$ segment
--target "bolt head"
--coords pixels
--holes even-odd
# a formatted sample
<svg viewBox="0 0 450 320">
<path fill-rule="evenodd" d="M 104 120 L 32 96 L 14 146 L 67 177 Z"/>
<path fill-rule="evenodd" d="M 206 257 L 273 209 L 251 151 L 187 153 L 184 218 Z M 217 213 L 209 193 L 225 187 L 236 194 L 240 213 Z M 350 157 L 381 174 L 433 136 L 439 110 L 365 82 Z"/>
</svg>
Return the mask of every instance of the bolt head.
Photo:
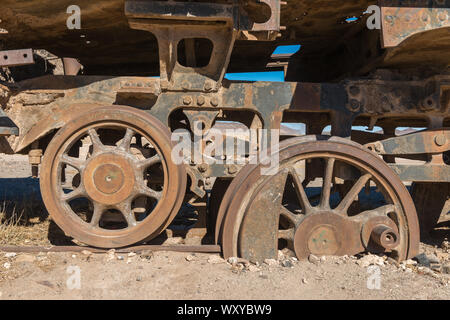
<svg viewBox="0 0 450 320">
<path fill-rule="evenodd" d="M 183 99 L 183 104 L 186 105 L 190 105 L 192 102 L 192 98 L 189 96 L 185 96 Z"/>
<path fill-rule="evenodd" d="M 443 146 L 447 143 L 445 135 L 441 134 L 439 134 L 435 136 L 435 139 L 434 139 L 437 146 Z"/>
<path fill-rule="evenodd" d="M 211 104 L 212 106 L 217 107 L 219 104 L 219 99 L 217 97 L 213 97 L 212 99 L 211 97 Z"/>
<path fill-rule="evenodd" d="M 205 104 L 205 97 L 203 96 L 199 96 L 197 99 L 197 103 L 200 107 L 201 106 Z"/>
</svg>

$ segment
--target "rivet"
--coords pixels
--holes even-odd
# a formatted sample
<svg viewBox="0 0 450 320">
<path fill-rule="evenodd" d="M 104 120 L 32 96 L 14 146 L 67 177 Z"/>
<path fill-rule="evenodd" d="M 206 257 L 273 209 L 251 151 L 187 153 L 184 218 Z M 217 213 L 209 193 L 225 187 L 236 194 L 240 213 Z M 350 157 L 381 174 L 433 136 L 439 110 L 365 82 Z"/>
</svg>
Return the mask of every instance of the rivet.
<svg viewBox="0 0 450 320">
<path fill-rule="evenodd" d="M 219 105 L 219 101 L 217 97 L 213 97 L 210 102 L 212 106 L 217 107 Z"/>
<path fill-rule="evenodd" d="M 445 135 L 441 134 L 437 134 L 439 135 L 436 135 L 434 140 L 435 140 L 436 145 L 441 146 L 445 145 L 447 141 L 446 142 L 446 138 Z"/>
<path fill-rule="evenodd" d="M 183 99 L 183 104 L 186 105 L 190 105 L 192 102 L 192 100 L 190 96 L 185 96 Z"/>
<path fill-rule="evenodd" d="M 199 96 L 197 99 L 197 104 L 200 106 L 204 105 L 205 101 L 205 97 L 203 96 Z"/>
</svg>

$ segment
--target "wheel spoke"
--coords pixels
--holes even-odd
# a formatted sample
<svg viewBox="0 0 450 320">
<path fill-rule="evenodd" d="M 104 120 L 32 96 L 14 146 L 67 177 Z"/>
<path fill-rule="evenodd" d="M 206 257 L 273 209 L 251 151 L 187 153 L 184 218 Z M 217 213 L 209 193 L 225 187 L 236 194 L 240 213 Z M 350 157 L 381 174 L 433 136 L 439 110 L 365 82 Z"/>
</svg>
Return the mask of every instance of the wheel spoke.
<svg viewBox="0 0 450 320">
<path fill-rule="evenodd" d="M 294 228 L 289 228 L 291 229 L 282 230 L 278 230 L 278 237 L 279 239 L 292 240 L 294 239 L 295 233 Z"/>
<path fill-rule="evenodd" d="M 84 161 L 78 158 L 71 157 L 66 154 L 63 154 L 61 157 L 61 162 L 66 164 L 76 169 L 81 172 L 82 169 L 84 165 Z"/>
<path fill-rule="evenodd" d="M 82 188 L 81 186 L 69 193 L 63 193 L 61 199 L 66 202 L 82 197 L 86 195 L 84 188 Z"/>
<path fill-rule="evenodd" d="M 149 197 L 158 200 L 161 198 L 162 194 L 162 192 L 159 192 L 152 189 L 148 187 L 143 187 L 139 192 L 140 195 L 148 196 Z"/>
<path fill-rule="evenodd" d="M 290 210 L 283 206 L 281 206 L 280 210 L 280 214 L 286 218 L 296 226 L 298 226 L 303 219 L 297 215 L 290 211 Z"/>
<path fill-rule="evenodd" d="M 327 161 L 323 183 L 321 198 L 320 203 L 320 207 L 324 209 L 329 209 L 330 207 L 330 197 L 332 182 L 333 172 L 335 160 L 335 158 L 328 158 Z"/>
<path fill-rule="evenodd" d="M 95 152 L 100 151 L 98 150 L 102 149 L 103 145 L 97 132 L 95 129 L 89 129 L 89 131 L 88 132 Z"/>
<path fill-rule="evenodd" d="M 354 201 L 357 196 L 360 192 L 366 183 L 372 177 L 371 174 L 366 174 L 362 176 L 357 180 L 357 181 L 352 187 L 344 198 L 335 210 L 340 213 L 343 214 L 347 215 L 347 212 L 350 206 Z"/>
<path fill-rule="evenodd" d="M 125 135 L 121 142 L 119 146 L 119 148 L 125 151 L 127 151 L 130 149 L 131 141 L 134 135 L 135 134 L 133 130 L 129 128 L 127 128 Z"/>
<path fill-rule="evenodd" d="M 105 207 L 105 206 L 97 202 L 93 202 L 94 204 L 94 209 L 90 224 L 95 227 L 98 227 L 102 216 L 106 208 Z"/>
<path fill-rule="evenodd" d="M 131 201 L 126 201 L 116 205 L 116 207 L 122 214 L 126 220 L 129 228 L 137 225 L 137 222 L 134 213 L 132 212 L 131 205 Z"/>
<path fill-rule="evenodd" d="M 143 160 L 138 163 L 138 167 L 141 169 L 145 169 L 155 164 L 160 163 L 161 163 L 161 159 L 159 155 L 158 154 L 154 156 L 147 159 Z"/>
<path fill-rule="evenodd" d="M 301 204 L 303 210 L 306 215 L 310 214 L 312 210 L 312 208 L 307 196 L 304 188 L 294 168 L 290 168 L 289 171 L 290 174 L 293 179 L 294 184 L 297 195 L 299 197 Z"/>
</svg>

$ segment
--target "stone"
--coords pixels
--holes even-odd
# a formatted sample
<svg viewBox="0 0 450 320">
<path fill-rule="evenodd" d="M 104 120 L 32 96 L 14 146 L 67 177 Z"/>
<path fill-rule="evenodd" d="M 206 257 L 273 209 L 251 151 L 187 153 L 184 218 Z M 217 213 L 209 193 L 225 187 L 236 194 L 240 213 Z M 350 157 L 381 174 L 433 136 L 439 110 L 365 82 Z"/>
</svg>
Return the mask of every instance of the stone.
<svg viewBox="0 0 450 320">
<path fill-rule="evenodd" d="M 439 264 L 440 262 L 439 258 L 434 254 L 430 254 L 426 256 L 428 257 L 428 259 L 430 263 L 431 264 Z"/>
<path fill-rule="evenodd" d="M 9 269 L 11 266 L 12 265 L 8 262 L 5 262 L 3 265 L 3 266 L 5 269 Z"/>
<path fill-rule="evenodd" d="M 83 250 L 81 253 L 86 256 L 88 256 L 92 255 L 92 252 L 88 250 Z"/>
<path fill-rule="evenodd" d="M 369 254 L 356 261 L 357 264 L 362 267 L 367 267 L 371 265 L 385 266 L 384 265 L 384 260 L 383 258 L 376 255 L 373 255 Z"/>
<path fill-rule="evenodd" d="M 136 253 L 134 252 L 130 252 L 129 254 L 128 252 L 128 257 L 132 257 L 136 256 Z"/>
<path fill-rule="evenodd" d="M 410 259 L 407 260 L 401 263 L 404 263 L 406 265 L 410 265 L 414 266 L 417 265 L 417 261 Z"/>
<path fill-rule="evenodd" d="M 308 284 L 308 282 L 306 278 L 303 278 L 302 281 L 303 284 Z"/>
<path fill-rule="evenodd" d="M 418 264 L 422 266 L 428 267 L 430 266 L 430 262 L 426 254 L 424 253 L 422 253 L 418 255 L 413 259 L 417 260 Z"/>
<path fill-rule="evenodd" d="M 150 260 L 152 259 L 154 254 L 153 251 L 147 250 L 145 250 L 141 252 L 140 257 L 141 259 Z"/>
<path fill-rule="evenodd" d="M 6 253 L 5 256 L 7 258 L 12 258 L 16 256 L 17 254 L 13 252 L 9 252 L 11 253 Z"/>
<path fill-rule="evenodd" d="M 321 256 L 320 259 L 321 262 L 325 262 L 326 261 L 326 257 L 325 256 Z"/>
<path fill-rule="evenodd" d="M 118 255 L 117 258 L 117 260 L 121 260 L 120 261 L 124 260 L 124 257 L 120 255 Z"/>
<path fill-rule="evenodd" d="M 285 260 L 281 262 L 281 265 L 284 267 L 288 268 L 292 268 L 294 267 L 293 263 L 289 260 Z"/>
<path fill-rule="evenodd" d="M 32 255 L 26 254 L 21 254 L 16 258 L 16 262 L 19 263 L 26 262 L 24 263 L 34 262 L 36 259 L 36 257 Z"/>
<path fill-rule="evenodd" d="M 442 266 L 442 273 L 449 274 L 450 274 L 450 263 L 448 264 L 446 264 Z"/>
<path fill-rule="evenodd" d="M 312 254 L 311 253 L 308 257 L 308 261 L 311 263 L 315 264 L 319 264 L 320 260 L 321 259 L 316 256 Z"/>
<path fill-rule="evenodd" d="M 258 266 L 253 265 L 252 266 L 251 264 L 247 267 L 248 271 L 253 272 L 257 272 L 261 270 L 257 267 Z"/>
<path fill-rule="evenodd" d="M 430 269 L 434 271 L 441 272 L 442 267 L 441 264 L 436 263 L 432 263 L 431 265 L 430 263 Z"/>
<path fill-rule="evenodd" d="M 450 250 L 450 241 L 443 241 L 441 245 L 441 248 L 445 250 Z"/>
<path fill-rule="evenodd" d="M 388 263 L 397 267 L 401 266 L 400 265 L 396 260 L 390 257 L 388 257 L 387 260 Z"/>
<path fill-rule="evenodd" d="M 241 264 L 241 265 L 246 266 L 250 265 L 250 263 L 247 259 L 234 257 L 231 257 L 226 261 L 230 264 L 234 266 L 234 265 Z M 222 259 L 221 259 L 222 261 L 224 260 Z"/>
<path fill-rule="evenodd" d="M 141 276 L 137 276 L 136 279 L 136 281 L 140 282 L 141 280 L 142 282 L 142 277 Z"/>
<path fill-rule="evenodd" d="M 196 259 L 196 257 L 192 255 L 189 255 L 185 257 L 185 260 L 189 262 L 197 260 Z"/>
<path fill-rule="evenodd" d="M 215 255 L 213 255 L 208 258 L 208 263 L 212 264 L 216 264 L 225 263 L 225 260 L 220 257 L 221 256 Z"/>
<path fill-rule="evenodd" d="M 265 258 L 264 263 L 270 266 L 273 266 L 278 265 L 278 261 L 274 259 L 266 259 Z"/>
</svg>

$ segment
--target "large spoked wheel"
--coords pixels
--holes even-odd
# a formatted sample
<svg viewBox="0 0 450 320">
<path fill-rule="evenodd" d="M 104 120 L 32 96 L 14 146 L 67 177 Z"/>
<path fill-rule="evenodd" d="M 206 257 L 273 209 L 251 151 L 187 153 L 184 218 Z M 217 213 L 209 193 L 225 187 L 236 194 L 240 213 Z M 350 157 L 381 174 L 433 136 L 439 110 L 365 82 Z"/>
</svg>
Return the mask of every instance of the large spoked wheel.
<svg viewBox="0 0 450 320">
<path fill-rule="evenodd" d="M 343 139 L 318 136 L 311 141 L 311 137 L 290 139 L 281 145 L 279 155 L 279 168 L 271 175 L 263 175 L 262 166 L 253 165 L 243 169 L 230 186 L 224 199 L 231 199 L 222 203 L 223 226 L 220 231 L 224 257 L 239 256 L 254 261 L 262 261 L 268 258 L 277 258 L 278 249 L 287 248 L 293 250 L 299 259 L 305 259 L 309 254 L 322 255 L 352 255 L 366 251 L 379 253 L 383 252 L 400 261 L 418 254 L 419 232 L 417 217 L 413 202 L 407 190 L 398 177 L 378 156 L 356 144 Z"/>
<path fill-rule="evenodd" d="M 124 247 L 156 236 L 168 226 L 178 211 L 182 203 L 186 185 L 186 176 L 183 166 L 176 166 L 171 159 L 171 146 L 170 133 L 160 121 L 146 113 L 129 107 L 114 106 L 98 109 L 84 114 L 69 123 L 56 134 L 46 150 L 40 175 L 43 200 L 52 218 L 65 233 L 79 241 L 92 246 L 108 248 Z"/>
</svg>

